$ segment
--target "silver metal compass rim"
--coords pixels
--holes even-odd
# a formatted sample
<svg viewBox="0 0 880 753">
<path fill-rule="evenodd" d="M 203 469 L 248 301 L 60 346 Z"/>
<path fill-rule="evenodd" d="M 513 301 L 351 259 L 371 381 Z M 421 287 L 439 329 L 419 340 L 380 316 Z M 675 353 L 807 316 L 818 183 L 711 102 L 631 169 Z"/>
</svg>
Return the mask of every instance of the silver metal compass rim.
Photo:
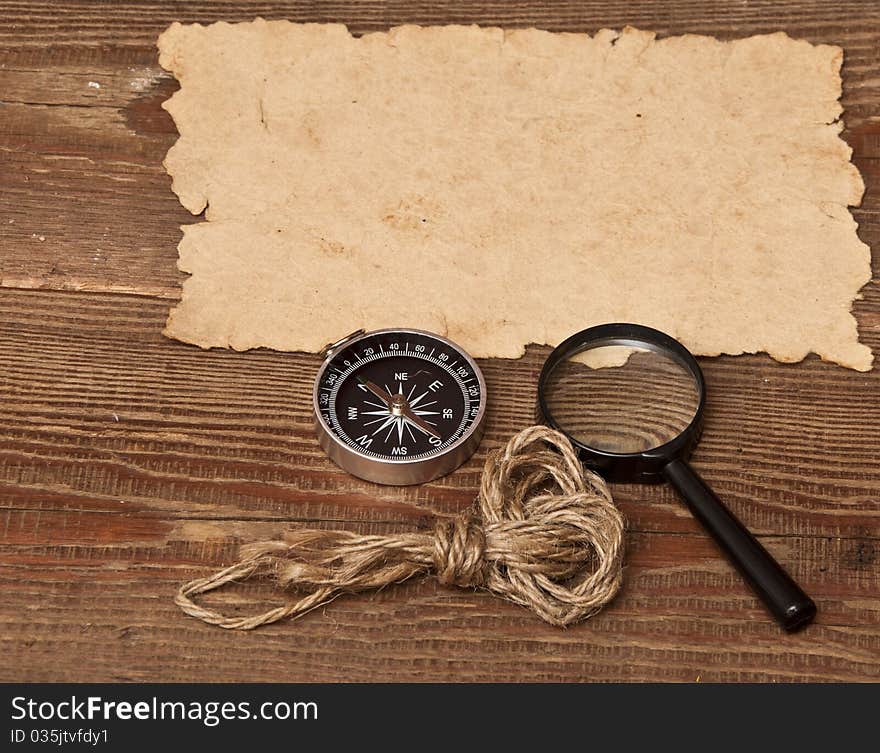
<svg viewBox="0 0 880 753">
<path fill-rule="evenodd" d="M 360 330 L 334 343 L 323 351 L 325 358 L 315 378 L 313 393 L 313 413 L 316 432 L 321 446 L 335 464 L 359 478 L 385 485 L 412 485 L 429 482 L 448 474 L 468 460 L 474 453 L 482 437 L 486 406 L 486 386 L 482 372 L 475 360 L 459 345 L 449 339 L 432 332 L 418 329 L 389 327 L 367 332 Z M 444 343 L 466 358 L 477 377 L 480 390 L 480 404 L 478 413 L 471 425 L 450 447 L 437 455 L 427 458 L 399 459 L 369 458 L 360 454 L 346 444 L 334 433 L 321 414 L 319 399 L 320 385 L 330 362 L 338 351 L 369 337 L 391 333 L 406 333 L 426 336 Z"/>
</svg>

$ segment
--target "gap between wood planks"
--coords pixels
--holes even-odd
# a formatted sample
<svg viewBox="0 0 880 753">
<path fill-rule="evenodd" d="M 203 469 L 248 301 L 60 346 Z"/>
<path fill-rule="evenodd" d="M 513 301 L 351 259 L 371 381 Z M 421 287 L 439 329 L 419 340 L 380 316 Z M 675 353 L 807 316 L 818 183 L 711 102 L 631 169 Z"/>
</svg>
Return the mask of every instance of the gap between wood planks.
<svg viewBox="0 0 880 753">
<path fill-rule="evenodd" d="M 0 505 L 0 510 L 9 513 L 52 515 L 73 513 L 104 516 L 118 516 L 129 517 L 135 516 L 164 519 L 170 522 L 208 522 L 250 523 L 305 524 L 326 524 L 339 524 L 363 527 L 386 526 L 410 529 L 416 532 L 429 532 L 433 519 L 423 526 L 412 526 L 412 519 L 373 519 L 334 517 L 256 515 L 247 517 L 221 514 L 215 516 L 186 514 L 178 515 L 152 515 L 142 508 L 135 513 L 125 510 L 92 509 L 79 507 L 49 508 L 36 508 Z M 757 539 L 766 541 L 796 539 L 852 541 L 880 541 L 880 529 L 875 535 L 869 532 L 857 535 L 851 533 L 834 535 L 806 532 L 776 533 L 760 532 L 754 534 Z M 701 530 L 690 531 L 643 528 L 627 526 L 626 533 L 650 536 L 668 536 L 707 539 L 709 535 Z M 90 545 L 72 542 L 68 546 L 88 546 Z M 435 518 L 446 518 L 451 516 L 436 513 Z M 16 549 L 28 549 L 26 545 L 16 545 Z M 61 547 L 69 544 L 52 544 Z"/>
</svg>

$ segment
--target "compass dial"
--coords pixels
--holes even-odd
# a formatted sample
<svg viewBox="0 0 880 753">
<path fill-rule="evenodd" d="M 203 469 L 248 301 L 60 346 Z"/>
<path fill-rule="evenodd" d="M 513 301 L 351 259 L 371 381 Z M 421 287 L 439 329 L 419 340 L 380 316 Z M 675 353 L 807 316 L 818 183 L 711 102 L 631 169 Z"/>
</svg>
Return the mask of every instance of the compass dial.
<svg viewBox="0 0 880 753">
<path fill-rule="evenodd" d="M 397 484 L 419 483 L 444 474 L 461 464 L 474 450 L 479 438 L 484 409 L 484 382 L 480 370 L 469 356 L 448 340 L 426 332 L 396 329 L 372 332 L 347 340 L 331 351 L 318 376 L 315 391 L 315 406 L 319 437 L 333 460 L 356 475 L 382 483 Z"/>
</svg>

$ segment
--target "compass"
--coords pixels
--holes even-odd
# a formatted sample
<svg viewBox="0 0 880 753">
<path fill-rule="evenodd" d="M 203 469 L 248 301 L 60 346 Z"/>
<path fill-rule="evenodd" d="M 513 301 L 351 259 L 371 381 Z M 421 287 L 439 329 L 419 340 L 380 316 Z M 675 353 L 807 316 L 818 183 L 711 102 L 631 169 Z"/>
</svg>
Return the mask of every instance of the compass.
<svg viewBox="0 0 880 753">
<path fill-rule="evenodd" d="M 357 477 L 382 484 L 401 485 L 424 483 L 453 471 L 473 454 L 481 438 L 485 411 L 485 384 L 481 371 L 472 358 L 453 342 L 432 333 L 411 329 L 384 329 L 370 332 L 359 331 L 325 348 L 326 358 L 317 375 L 314 391 L 315 424 L 320 444 L 336 464 Z"/>
</svg>

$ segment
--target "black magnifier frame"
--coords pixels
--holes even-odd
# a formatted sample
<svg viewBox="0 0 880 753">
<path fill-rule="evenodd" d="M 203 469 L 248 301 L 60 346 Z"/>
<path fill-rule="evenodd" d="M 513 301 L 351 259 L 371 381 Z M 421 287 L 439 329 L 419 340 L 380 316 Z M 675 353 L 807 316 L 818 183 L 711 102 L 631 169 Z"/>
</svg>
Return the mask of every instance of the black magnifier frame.
<svg viewBox="0 0 880 753">
<path fill-rule="evenodd" d="M 577 451 L 582 462 L 611 482 L 632 483 L 656 483 L 667 481 L 673 485 L 694 516 L 710 534 L 758 595 L 781 626 L 790 631 L 803 627 L 813 620 L 817 611 L 816 605 L 714 493 L 689 464 L 688 460 L 702 433 L 706 391 L 704 375 L 695 358 L 681 343 L 663 332 L 643 325 L 627 323 L 611 323 L 588 328 L 571 336 L 554 349 L 546 361 L 539 377 L 537 403 L 538 419 L 567 436 Z M 573 436 L 557 422 L 548 406 L 547 393 L 548 383 L 556 367 L 578 353 L 608 346 L 621 346 L 651 351 L 675 361 L 691 374 L 698 392 L 698 404 L 689 424 L 674 438 L 654 448 L 634 453 L 615 453 L 593 447 Z M 589 411 L 589 403 L 583 409 Z"/>
<path fill-rule="evenodd" d="M 599 325 L 576 333 L 557 346 L 547 359 L 540 375 L 538 387 L 538 404 L 539 420 L 567 435 L 584 463 L 598 472 L 608 481 L 623 483 L 659 483 L 665 481 L 664 470 L 670 458 L 689 458 L 702 433 L 706 388 L 702 371 L 692 354 L 678 341 L 661 331 L 641 325 L 621 323 Z M 690 422 L 677 436 L 662 445 L 637 453 L 615 453 L 595 448 L 571 436 L 564 427 L 557 423 L 547 405 L 547 383 L 556 367 L 577 353 L 608 346 L 620 346 L 648 350 L 673 359 L 687 370 L 693 378 L 699 395 L 698 405 Z"/>
</svg>

